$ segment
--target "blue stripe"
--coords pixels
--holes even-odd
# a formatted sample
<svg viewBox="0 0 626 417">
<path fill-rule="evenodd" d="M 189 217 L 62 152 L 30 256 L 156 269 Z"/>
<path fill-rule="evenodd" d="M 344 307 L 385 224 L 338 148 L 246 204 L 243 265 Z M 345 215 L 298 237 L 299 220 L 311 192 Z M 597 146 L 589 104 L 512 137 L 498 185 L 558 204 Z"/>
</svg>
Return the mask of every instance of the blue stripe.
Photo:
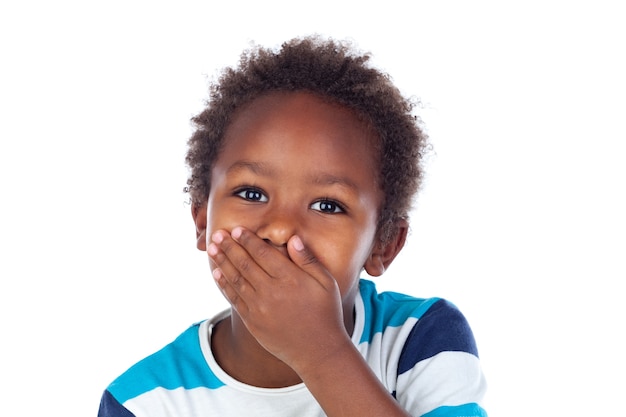
<svg viewBox="0 0 626 417">
<path fill-rule="evenodd" d="M 486 411 L 476 403 L 471 403 L 458 406 L 443 406 L 439 407 L 428 413 L 421 416 L 424 417 L 487 417 Z"/>
<path fill-rule="evenodd" d="M 438 298 L 426 299 L 421 299 L 394 292 L 385 292 L 378 294 L 374 283 L 367 280 L 361 279 L 360 284 L 360 290 L 365 306 L 364 328 L 361 336 L 360 343 L 370 343 L 375 334 L 383 332 L 386 327 L 398 327 L 404 325 L 407 319 L 411 317 L 419 319 L 431 306 L 439 300 Z"/>
<path fill-rule="evenodd" d="M 211 371 L 205 360 L 200 347 L 198 331 L 199 324 L 190 327 L 173 342 L 154 354 L 137 363 L 113 382 L 108 389 L 117 400 L 121 403 L 159 387 L 171 390 L 179 388 L 191 389 L 201 387 L 212 389 L 218 388 L 224 385 Z"/>
<path fill-rule="evenodd" d="M 466 319 L 459 310 L 446 300 L 439 300 L 420 318 L 411 331 L 399 359 L 398 371 L 399 375 L 413 368 L 416 363 L 445 351 L 457 351 L 466 352 L 478 356 L 477 349 L 473 334 Z"/>
</svg>

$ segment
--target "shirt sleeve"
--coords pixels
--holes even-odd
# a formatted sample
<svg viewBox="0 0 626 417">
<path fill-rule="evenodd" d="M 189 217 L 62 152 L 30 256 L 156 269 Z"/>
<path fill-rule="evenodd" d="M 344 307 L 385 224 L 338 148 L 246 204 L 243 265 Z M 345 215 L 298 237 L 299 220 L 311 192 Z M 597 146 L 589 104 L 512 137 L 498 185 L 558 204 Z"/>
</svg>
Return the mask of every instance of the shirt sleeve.
<svg viewBox="0 0 626 417">
<path fill-rule="evenodd" d="M 133 413 L 128 410 L 115 399 L 113 395 L 107 390 L 105 390 L 102 396 L 98 413 L 98 417 L 135 417 Z"/>
<path fill-rule="evenodd" d="M 419 319 L 409 334 L 399 360 L 396 398 L 413 416 L 434 417 L 485 417 L 488 415 L 481 405 L 486 388 L 486 383 L 483 375 L 473 334 L 466 319 L 456 307 L 445 300 L 439 300 L 425 313 Z"/>
</svg>

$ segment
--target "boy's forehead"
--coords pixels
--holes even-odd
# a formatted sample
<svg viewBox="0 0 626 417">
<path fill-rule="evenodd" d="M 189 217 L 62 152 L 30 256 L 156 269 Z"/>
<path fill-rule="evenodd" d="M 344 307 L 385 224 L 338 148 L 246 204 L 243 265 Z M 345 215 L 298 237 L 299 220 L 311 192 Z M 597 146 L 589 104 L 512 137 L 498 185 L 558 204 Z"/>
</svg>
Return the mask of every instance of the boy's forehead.
<svg viewBox="0 0 626 417">
<path fill-rule="evenodd" d="M 370 128 L 347 107 L 330 102 L 310 93 L 299 92 L 297 93 L 274 93 L 259 97 L 240 110 L 232 120 L 224 135 L 224 144 L 216 163 L 223 172 L 233 168 L 252 167 L 257 171 L 267 171 L 271 167 L 294 166 L 293 160 L 297 160 L 302 171 L 308 169 L 318 177 L 317 182 L 328 182 L 333 175 L 346 178 L 346 182 L 350 182 L 347 175 L 335 175 L 335 173 L 367 170 L 369 183 L 378 184 L 379 159 L 377 155 L 376 136 Z"/>
<path fill-rule="evenodd" d="M 291 92 L 277 91 L 267 93 L 255 98 L 241 107 L 234 114 L 224 133 L 225 142 L 241 134 L 248 133 L 250 129 L 255 129 L 259 124 L 268 125 L 276 122 L 283 124 L 283 128 L 290 128 L 297 131 L 308 129 L 320 132 L 320 134 L 328 134 L 334 128 L 340 126 L 344 129 L 336 129 L 335 134 L 340 133 L 336 139 L 338 144 L 342 141 L 342 135 L 357 133 L 361 140 L 356 143 L 368 149 L 376 161 L 379 157 L 373 154 L 378 147 L 379 138 L 374 128 L 354 110 L 347 106 L 336 102 L 330 98 L 306 91 L 297 91 Z M 285 118 L 293 119 L 294 123 L 286 125 L 284 123 Z"/>
</svg>

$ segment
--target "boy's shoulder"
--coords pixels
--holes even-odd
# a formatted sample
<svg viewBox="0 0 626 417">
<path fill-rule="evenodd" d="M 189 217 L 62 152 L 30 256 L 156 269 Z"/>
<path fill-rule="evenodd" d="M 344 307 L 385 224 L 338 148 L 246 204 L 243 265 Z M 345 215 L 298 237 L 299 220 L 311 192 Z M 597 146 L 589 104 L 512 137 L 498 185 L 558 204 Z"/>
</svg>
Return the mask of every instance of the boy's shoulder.
<svg viewBox="0 0 626 417">
<path fill-rule="evenodd" d="M 381 317 L 382 321 L 392 326 L 397 325 L 410 317 L 417 319 L 421 318 L 434 304 L 441 301 L 455 308 L 452 304 L 438 297 L 424 298 L 420 298 L 397 292 L 390 291 L 378 292 L 374 282 L 365 279 L 361 279 L 359 284 L 361 296 L 366 307 L 369 307 L 374 312 Z M 369 310 L 366 308 L 366 315 Z"/>
<path fill-rule="evenodd" d="M 361 313 L 365 322 L 364 325 L 364 330 L 369 330 L 375 333 L 383 332 L 388 328 L 392 328 L 410 325 L 414 324 L 430 311 L 435 305 L 440 304 L 448 308 L 455 308 L 452 304 L 438 297 L 424 298 L 420 298 L 397 292 L 390 291 L 378 292 L 375 283 L 365 279 L 361 279 L 359 285 L 361 302 L 357 301 L 357 311 Z M 361 338 L 367 338 L 366 333 Z"/>
<path fill-rule="evenodd" d="M 173 389 L 180 388 L 191 389 L 200 387 L 217 388 L 223 384 L 207 367 L 200 341 L 200 327 L 203 322 L 197 322 L 190 326 L 173 341 L 158 351 L 146 357 L 132 366 L 112 382 L 107 389 L 120 403 L 124 403 L 127 399 L 133 398 L 157 388 Z M 197 372 L 202 368 L 205 372 Z"/>
<path fill-rule="evenodd" d="M 362 305 L 358 305 L 357 310 L 361 310 L 363 323 L 361 324 L 362 332 L 359 338 L 359 343 L 371 343 L 378 335 L 382 336 L 388 335 L 397 342 L 400 335 L 405 344 L 404 349 L 413 353 L 411 367 L 416 362 L 444 351 L 456 351 L 469 353 L 478 357 L 477 350 L 473 334 L 466 318 L 454 304 L 447 300 L 438 297 L 426 298 L 419 298 L 404 294 L 390 291 L 377 292 L 374 282 L 362 279 L 360 283 L 360 290 Z"/>
</svg>

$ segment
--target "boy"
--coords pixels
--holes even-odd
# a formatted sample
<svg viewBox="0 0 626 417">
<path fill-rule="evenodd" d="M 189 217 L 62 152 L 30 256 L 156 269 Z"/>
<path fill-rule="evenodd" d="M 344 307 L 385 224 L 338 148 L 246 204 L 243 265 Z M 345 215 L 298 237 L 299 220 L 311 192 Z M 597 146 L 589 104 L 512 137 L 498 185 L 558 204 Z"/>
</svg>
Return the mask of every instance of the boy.
<svg viewBox="0 0 626 417">
<path fill-rule="evenodd" d="M 198 128 L 189 141 L 187 162 L 191 169 L 188 184 L 199 249 L 208 252 L 212 275 L 232 309 L 191 327 L 169 345 L 130 368 L 107 388 L 101 402 L 99 416 L 425 416 L 487 416 L 480 404 L 485 386 L 472 333 L 463 316 L 452 305 L 441 299 L 417 299 L 394 293 L 377 294 L 373 283 L 358 278 L 362 270 L 373 276 L 381 275 L 402 248 L 408 231 L 407 213 L 422 176 L 420 160 L 427 142 L 409 105 L 385 75 L 367 66 L 368 56 L 354 55 L 344 44 L 307 37 L 286 42 L 278 52 L 259 48 L 243 55 L 239 68 L 226 70 L 213 88 L 207 109 L 193 119 Z"/>
</svg>

